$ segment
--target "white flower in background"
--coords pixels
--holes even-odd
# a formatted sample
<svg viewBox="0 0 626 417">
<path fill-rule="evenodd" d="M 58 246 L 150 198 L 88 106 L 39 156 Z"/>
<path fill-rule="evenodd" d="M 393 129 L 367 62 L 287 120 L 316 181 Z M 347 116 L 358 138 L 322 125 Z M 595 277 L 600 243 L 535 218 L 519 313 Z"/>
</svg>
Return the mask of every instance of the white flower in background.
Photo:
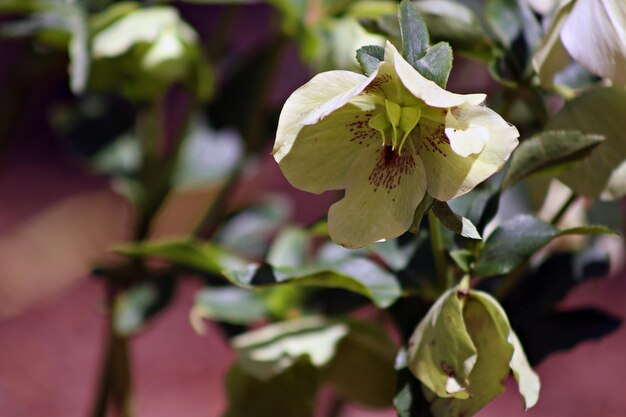
<svg viewBox="0 0 626 417">
<path fill-rule="evenodd" d="M 334 241 L 349 248 L 361 247 L 382 239 L 395 238 L 410 229 L 417 206 L 427 193 L 437 200 L 446 201 L 466 193 L 500 169 L 518 143 L 518 132 L 493 111 L 481 105 L 485 98 L 484 94 L 459 95 L 446 91 L 421 75 L 405 60 L 391 43 L 386 42 L 385 59 L 369 77 L 347 71 L 330 71 L 319 74 L 291 95 L 281 113 L 273 155 L 290 183 L 296 188 L 315 193 L 339 189 L 346 189 L 345 197 L 331 207 L 329 213 L 329 234 Z"/>
<path fill-rule="evenodd" d="M 551 85 L 555 74 L 559 72 L 567 66 L 570 56 L 593 74 L 611 79 L 617 85 L 626 86 L 626 0 L 562 0 L 553 18 L 543 43 L 535 55 L 533 63 L 540 76 L 542 84 L 547 86 Z"/>
</svg>

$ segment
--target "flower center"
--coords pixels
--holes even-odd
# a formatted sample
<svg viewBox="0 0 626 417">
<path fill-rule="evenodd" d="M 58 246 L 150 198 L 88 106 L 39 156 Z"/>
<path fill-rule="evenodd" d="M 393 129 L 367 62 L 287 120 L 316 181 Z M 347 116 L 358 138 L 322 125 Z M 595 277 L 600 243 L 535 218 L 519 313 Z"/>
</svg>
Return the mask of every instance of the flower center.
<svg viewBox="0 0 626 417">
<path fill-rule="evenodd" d="M 402 148 L 410 132 L 414 129 L 421 117 L 421 107 L 402 107 L 396 103 L 385 99 L 385 110 L 378 113 L 369 120 L 368 125 L 372 128 L 380 132 L 382 138 L 383 146 L 391 146 L 391 150 L 397 150 L 398 154 L 401 155 Z"/>
</svg>

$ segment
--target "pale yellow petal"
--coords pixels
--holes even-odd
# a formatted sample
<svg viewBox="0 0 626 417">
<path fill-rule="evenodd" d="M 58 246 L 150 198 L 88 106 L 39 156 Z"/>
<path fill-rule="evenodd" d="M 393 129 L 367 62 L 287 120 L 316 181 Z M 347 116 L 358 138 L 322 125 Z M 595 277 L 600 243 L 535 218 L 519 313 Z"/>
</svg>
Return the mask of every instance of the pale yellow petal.
<svg viewBox="0 0 626 417">
<path fill-rule="evenodd" d="M 395 47 L 388 41 L 385 48 L 385 61 L 389 63 L 393 66 L 398 77 L 406 89 L 413 95 L 431 106 L 441 108 L 447 108 L 464 104 L 472 104 L 476 105 L 482 103 L 486 97 L 484 94 L 476 94 L 464 95 L 452 93 L 445 90 L 440 87 L 434 82 L 425 78 L 407 62 L 404 59 Z"/>
<path fill-rule="evenodd" d="M 345 93 L 362 84 L 368 77 L 349 71 L 329 71 L 317 75 L 307 83 L 295 91 L 287 100 L 281 112 L 277 129 L 276 140 L 272 153 L 278 162 L 289 152 L 293 143 L 303 126 L 301 121 L 315 109 L 332 99 Z"/>
<path fill-rule="evenodd" d="M 419 131 L 418 144 L 418 153 L 424 164 L 428 178 L 428 194 L 437 200 L 446 201 L 466 193 L 502 168 L 517 145 L 519 134 L 516 128 L 510 125 L 491 109 L 481 106 L 463 106 L 458 108 L 459 120 L 470 119 L 472 124 L 487 129 L 488 137 L 481 152 L 464 158 L 455 152 L 442 132 L 443 126 L 436 128 L 424 124 Z"/>
<path fill-rule="evenodd" d="M 347 178 L 346 193 L 343 199 L 336 203 L 330 208 L 328 228 L 331 238 L 337 243 L 349 248 L 363 247 L 382 239 L 391 239 L 399 236 L 408 230 L 412 223 L 415 210 L 426 193 L 426 178 L 422 162 L 416 154 L 412 143 L 407 142 L 401 156 L 386 147 L 371 147 L 361 153 L 353 163 Z"/>
<path fill-rule="evenodd" d="M 290 146 L 289 151 L 280 159 L 276 158 L 280 165 L 281 170 L 289 182 L 296 188 L 313 193 L 320 193 L 328 190 L 345 188 L 347 174 L 354 160 L 358 157 L 359 153 L 370 148 L 379 148 L 382 143 L 382 139 L 378 131 L 369 126 L 368 122 L 372 115 L 372 111 L 364 111 L 359 107 L 352 104 L 347 104 L 322 120 L 315 125 L 303 126 Z"/>
</svg>

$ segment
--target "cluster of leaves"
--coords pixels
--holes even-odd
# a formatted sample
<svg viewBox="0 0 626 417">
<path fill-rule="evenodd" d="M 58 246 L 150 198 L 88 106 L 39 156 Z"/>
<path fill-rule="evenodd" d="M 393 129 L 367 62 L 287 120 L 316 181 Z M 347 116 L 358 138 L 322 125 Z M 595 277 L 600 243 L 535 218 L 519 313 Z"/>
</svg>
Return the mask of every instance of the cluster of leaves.
<svg viewBox="0 0 626 417">
<path fill-rule="evenodd" d="M 447 203 L 426 198 L 416 211 L 411 233 L 358 250 L 347 250 L 329 241 L 324 220 L 309 227 L 288 226 L 288 211 L 277 201 L 228 213 L 228 199 L 250 156 L 264 148 L 263 91 L 275 68 L 273 44 L 220 86 L 213 83 L 213 69 L 199 36 L 172 5 L 144 6 L 135 2 L 30 0 L 0 4 L 1 9 L 28 14 L 29 18 L 8 23 L 5 33 L 33 35 L 34 42 L 68 52 L 71 91 L 85 94 L 55 119 L 97 172 L 107 174 L 136 207 L 137 221 L 132 243 L 115 248 L 129 261 L 98 269 L 114 291 L 111 309 L 115 337 L 128 338 L 145 328 L 151 318 L 168 306 L 180 278 L 194 276 L 204 283 L 190 311 L 191 324 L 202 334 L 205 319 L 220 324 L 238 356 L 226 379 L 229 416 L 312 416 L 320 387 L 330 385 L 339 397 L 369 407 L 395 407 L 399 416 L 471 416 L 504 391 L 503 381 L 512 371 L 528 408 L 538 400 L 539 380 L 529 367 L 551 353 L 606 334 L 620 325 L 616 318 L 594 309 L 560 311 L 557 304 L 574 285 L 608 273 L 608 258 L 592 245 L 555 254 L 545 247 L 567 235 L 608 235 L 616 233 L 602 224 L 562 228 L 560 222 L 567 205 L 549 221 L 527 213 L 498 221 L 499 205 L 506 196 L 556 177 L 577 197 L 618 199 L 626 194 L 626 141 L 619 117 L 626 111 L 626 91 L 616 87 L 598 86 L 596 77 L 576 66 L 576 77 L 566 70 L 559 88 L 541 88 L 532 60 L 544 37 L 541 18 L 523 1 L 487 0 L 482 11 L 453 0 L 408 2 L 376 1 L 268 1 L 281 14 L 280 37 L 295 40 L 303 60 L 314 69 L 361 69 L 368 76 L 384 57 L 383 43 L 386 38 L 399 45 L 405 59 L 424 76 L 444 88 L 452 70 L 453 52 L 484 62 L 502 89 L 494 102 L 515 121 L 523 135 L 503 174 L 462 197 Z M 169 196 L 188 185 L 218 184 L 209 209 L 186 238 L 163 241 L 150 239 L 150 227 Z M 165 129 L 169 93 L 184 89 L 190 109 L 178 129 Z M 203 108 L 215 125 L 233 123 L 243 137 L 223 142 L 194 115 Z M 581 86 L 588 87 L 549 118 L 545 103 L 551 97 Z M 356 311 L 377 315 L 386 327 L 349 317 Z M 254 92 L 260 106 L 252 108 L 248 96 L 231 92 L 235 85 Z M 268 60 L 265 77 L 258 77 L 258 63 Z M 398 330 L 400 343 L 389 334 L 390 326 Z M 111 386 L 107 395 L 118 395 Z"/>
</svg>

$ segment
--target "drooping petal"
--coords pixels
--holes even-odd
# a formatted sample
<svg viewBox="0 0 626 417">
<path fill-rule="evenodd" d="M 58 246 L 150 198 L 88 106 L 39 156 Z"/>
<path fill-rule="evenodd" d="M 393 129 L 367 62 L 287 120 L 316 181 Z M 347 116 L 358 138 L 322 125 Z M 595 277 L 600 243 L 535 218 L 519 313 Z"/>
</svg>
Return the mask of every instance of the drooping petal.
<svg viewBox="0 0 626 417">
<path fill-rule="evenodd" d="M 626 2 L 622 0 L 577 0 L 561 32 L 561 40 L 571 56 L 583 66 L 595 74 L 610 78 L 617 84 L 626 86 L 626 23 Z"/>
<path fill-rule="evenodd" d="M 569 64 L 571 59 L 561 41 L 560 33 L 569 15 L 574 4 L 572 0 L 563 0 L 553 18 L 540 46 L 534 55 L 532 61 L 534 67 L 539 76 L 541 85 L 547 88 L 552 87 L 555 75 L 561 71 Z"/>
<path fill-rule="evenodd" d="M 372 110 L 365 110 L 353 104 L 347 104 L 323 119 L 315 125 L 303 126 L 290 146 L 289 152 L 280 158 L 274 155 L 288 181 L 295 187 L 308 192 L 319 193 L 329 190 L 345 188 L 347 175 L 353 162 L 363 150 L 370 148 L 380 148 L 382 142 L 380 133 L 367 123 L 372 116 Z"/>
<path fill-rule="evenodd" d="M 462 157 L 467 157 L 472 154 L 477 154 L 482 151 L 489 137 L 489 131 L 487 127 L 482 125 L 482 107 L 478 106 L 465 106 L 461 108 L 457 107 L 451 109 L 447 114 L 445 120 L 445 133 L 450 142 L 450 146 L 455 153 Z"/>
<path fill-rule="evenodd" d="M 416 97 L 424 101 L 427 105 L 440 108 L 446 108 L 468 104 L 478 105 L 486 99 L 486 94 L 474 94 L 464 95 L 452 93 L 445 90 L 440 87 L 434 82 L 425 78 L 407 62 L 390 42 L 387 42 L 385 48 L 385 62 L 389 63 L 394 69 L 398 77 L 406 89 Z"/>
<path fill-rule="evenodd" d="M 357 96 L 366 89 L 371 82 L 377 77 L 377 71 L 375 71 L 368 77 L 362 76 L 361 81 L 356 85 L 350 89 L 342 91 L 342 92 L 319 105 L 303 118 L 301 123 L 304 125 L 311 125 L 318 122 L 338 109 L 342 107 Z M 330 71 L 334 73 L 339 71 Z"/>
<path fill-rule="evenodd" d="M 487 139 L 481 152 L 464 157 L 455 152 L 450 145 L 450 139 L 445 135 L 443 126 L 437 126 L 422 124 L 417 141 L 418 145 L 418 153 L 424 164 L 428 178 L 428 194 L 438 200 L 446 201 L 466 193 L 499 170 L 503 165 L 517 145 L 519 134 L 516 128 L 510 125 L 491 109 L 481 106 L 466 106 L 457 108 L 457 119 L 465 120 L 473 126 L 486 129 Z"/>
<path fill-rule="evenodd" d="M 303 127 L 302 120 L 315 109 L 335 98 L 353 89 L 368 79 L 363 75 L 348 71 L 330 71 L 318 74 L 305 84 L 292 93 L 285 103 L 281 112 L 277 129 L 276 140 L 272 153 L 278 163 L 289 152 L 298 134 Z"/>
<path fill-rule="evenodd" d="M 369 147 L 353 162 L 347 177 L 346 192 L 344 198 L 330 207 L 328 228 L 331 238 L 336 242 L 348 248 L 362 247 L 382 239 L 395 238 L 408 230 L 412 223 L 415 210 L 425 194 L 427 186 L 423 163 L 417 155 L 413 144 L 409 141 L 405 145 L 401 156 L 387 147 Z"/>
</svg>

